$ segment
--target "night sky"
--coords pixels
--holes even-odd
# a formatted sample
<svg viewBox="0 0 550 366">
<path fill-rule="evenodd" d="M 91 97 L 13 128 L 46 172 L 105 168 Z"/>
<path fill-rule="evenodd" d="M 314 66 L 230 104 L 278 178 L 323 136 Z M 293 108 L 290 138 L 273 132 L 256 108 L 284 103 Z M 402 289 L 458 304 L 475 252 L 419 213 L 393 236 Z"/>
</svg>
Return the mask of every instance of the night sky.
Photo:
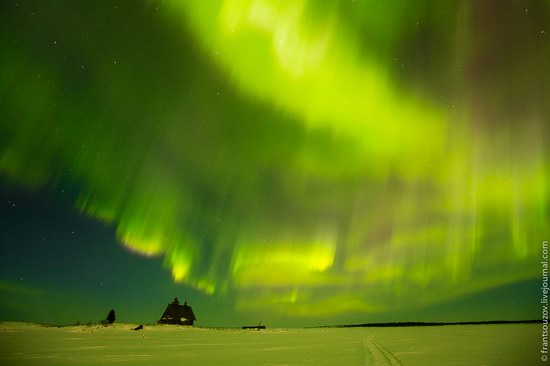
<svg viewBox="0 0 550 366">
<path fill-rule="evenodd" d="M 0 319 L 69 324 L 103 319 L 113 307 L 119 321 L 155 322 L 173 297 L 189 301 L 201 326 L 236 326 L 261 322 L 271 327 L 392 321 L 453 321 L 539 318 L 541 244 L 550 238 L 550 1 L 396 1 L 220 0 L 198 1 L 1 1 L 0 8 Z"/>
</svg>

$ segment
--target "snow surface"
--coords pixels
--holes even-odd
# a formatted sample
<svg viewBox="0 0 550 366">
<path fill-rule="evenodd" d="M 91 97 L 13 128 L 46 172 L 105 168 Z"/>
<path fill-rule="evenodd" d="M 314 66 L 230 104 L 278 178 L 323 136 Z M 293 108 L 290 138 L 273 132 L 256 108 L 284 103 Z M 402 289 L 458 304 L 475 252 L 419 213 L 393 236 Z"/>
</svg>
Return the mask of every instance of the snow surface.
<svg viewBox="0 0 550 366">
<path fill-rule="evenodd" d="M 111 326 L 74 326 L 58 328 L 25 323 L 5 322 L 0 324 L 0 365 L 205 365 L 256 365 L 260 366 L 277 365 L 379 365 L 533 365 L 540 364 L 541 324 L 477 325 L 385 328 L 335 328 L 246 330 L 234 329 L 213 329 L 172 326 L 145 326 L 144 330 L 132 331 L 134 324 L 115 324 Z"/>
</svg>

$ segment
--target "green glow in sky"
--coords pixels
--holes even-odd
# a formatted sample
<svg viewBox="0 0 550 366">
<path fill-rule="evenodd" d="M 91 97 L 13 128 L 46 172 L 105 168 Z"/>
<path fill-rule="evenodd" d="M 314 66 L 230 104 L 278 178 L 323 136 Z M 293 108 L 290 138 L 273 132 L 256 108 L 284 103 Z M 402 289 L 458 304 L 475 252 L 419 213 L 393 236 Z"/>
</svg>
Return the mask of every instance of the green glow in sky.
<svg viewBox="0 0 550 366">
<path fill-rule="evenodd" d="M 548 2 L 532 1 L 527 9 L 510 5 L 495 16 L 476 1 L 454 2 L 316 1 L 220 0 L 145 2 L 127 9 L 60 2 L 48 8 L 12 10 L 14 15 L 1 25 L 0 101 L 0 178 L 35 190 L 46 189 L 53 198 L 68 203 L 84 214 L 113 225 L 120 243 L 136 254 L 162 258 L 173 279 L 217 298 L 230 300 L 238 311 L 272 312 L 292 316 L 330 316 L 342 313 L 381 313 L 406 307 L 421 307 L 537 277 L 540 242 L 549 238 L 549 169 L 550 31 Z"/>
<path fill-rule="evenodd" d="M 177 2 L 189 16 L 189 23 L 196 27 L 196 33 L 205 48 L 227 73 L 240 91 L 251 99 L 259 99 L 296 116 L 308 128 L 327 128 L 336 134 L 353 135 L 360 154 L 367 150 L 384 162 L 396 155 L 400 157 L 413 150 L 420 160 L 443 146 L 445 126 L 441 111 L 436 107 L 398 88 L 393 82 L 385 65 L 378 62 L 369 54 L 359 54 L 360 42 L 345 26 L 345 18 L 338 18 L 337 5 L 320 7 L 320 3 L 301 1 L 282 2 L 276 1 L 235 1 L 197 3 Z M 426 145 L 418 136 L 431 136 L 432 142 Z M 396 163 L 395 169 L 407 169 Z"/>
</svg>

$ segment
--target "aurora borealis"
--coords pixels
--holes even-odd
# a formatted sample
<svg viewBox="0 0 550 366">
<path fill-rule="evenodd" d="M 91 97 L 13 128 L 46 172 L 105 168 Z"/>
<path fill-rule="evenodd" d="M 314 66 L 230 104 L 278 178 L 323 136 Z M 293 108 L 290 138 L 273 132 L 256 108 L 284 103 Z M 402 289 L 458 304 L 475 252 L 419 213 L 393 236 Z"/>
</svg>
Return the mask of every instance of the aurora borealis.
<svg viewBox="0 0 550 366">
<path fill-rule="evenodd" d="M 9 230 L 26 216 L 46 217 L 50 207 L 63 207 L 61 217 L 74 215 L 79 225 L 102 233 L 85 242 L 63 235 L 63 251 L 55 251 L 56 261 L 75 260 L 64 254 L 67 248 L 85 246 L 127 248 L 112 257 L 123 262 L 138 261 L 140 276 L 132 281 L 133 266 L 118 268 L 121 276 L 129 276 L 126 291 L 160 294 L 158 288 L 169 288 L 160 300 L 161 308 L 176 294 L 204 306 L 195 310 L 202 324 L 232 324 L 231 319 L 276 320 L 286 324 L 365 322 L 371 319 L 394 319 L 395 314 L 440 309 L 438 320 L 456 320 L 456 314 L 444 314 L 450 303 L 459 304 L 469 316 L 536 318 L 536 297 L 523 296 L 539 278 L 540 244 L 549 238 L 550 38 L 550 1 L 306 1 L 247 0 L 167 1 L 4 1 L 0 7 L 0 177 L 3 199 L 2 259 L 11 263 L 0 271 L 2 299 L 16 294 L 27 301 L 41 301 L 42 290 L 21 290 L 19 277 L 31 278 L 29 288 L 60 289 L 93 297 L 93 287 L 66 285 L 59 279 L 76 273 L 55 274 L 56 266 L 40 270 L 26 267 L 11 240 L 25 240 L 29 250 L 48 254 L 48 245 Z M 475 297 L 498 293 L 492 314 L 476 313 Z M 10 216 L 14 191 L 34 213 Z M 71 231 L 66 218 L 40 230 Z M 124 302 L 121 289 L 114 286 L 102 296 Z M 91 255 L 98 272 L 108 271 L 102 259 Z M 15 305 L 5 302 L 1 311 L 9 317 Z M 212 304 L 224 308 L 224 321 Z M 134 317 L 156 318 L 135 310 Z M 52 318 L 71 321 L 53 313 Z"/>
</svg>

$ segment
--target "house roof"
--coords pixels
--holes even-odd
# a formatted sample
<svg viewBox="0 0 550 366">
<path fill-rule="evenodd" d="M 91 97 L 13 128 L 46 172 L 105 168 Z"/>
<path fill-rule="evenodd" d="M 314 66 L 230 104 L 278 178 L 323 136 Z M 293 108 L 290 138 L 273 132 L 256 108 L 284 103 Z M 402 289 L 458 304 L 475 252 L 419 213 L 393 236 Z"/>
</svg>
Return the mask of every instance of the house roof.
<svg viewBox="0 0 550 366">
<path fill-rule="evenodd" d="M 176 297 L 167 307 L 162 316 L 161 319 L 174 319 L 178 320 L 182 319 L 194 321 L 196 320 L 196 318 L 191 307 L 187 305 L 187 301 L 182 305 L 180 305 L 178 300 Z"/>
</svg>

